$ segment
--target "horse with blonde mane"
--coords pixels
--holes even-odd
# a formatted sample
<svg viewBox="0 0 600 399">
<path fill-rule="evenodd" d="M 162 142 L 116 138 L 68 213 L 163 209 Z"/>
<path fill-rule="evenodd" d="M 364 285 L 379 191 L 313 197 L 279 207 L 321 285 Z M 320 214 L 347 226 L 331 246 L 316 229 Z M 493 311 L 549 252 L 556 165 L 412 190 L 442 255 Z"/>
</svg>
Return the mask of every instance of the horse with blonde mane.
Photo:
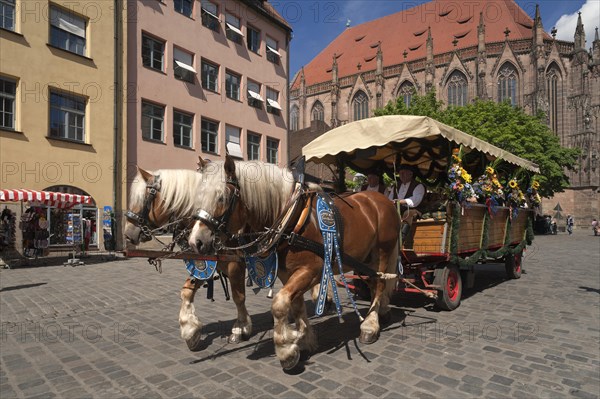
<svg viewBox="0 0 600 399">
<path fill-rule="evenodd" d="M 168 224 L 176 224 L 178 229 L 183 232 L 192 225 L 194 212 L 199 207 L 196 202 L 198 198 L 197 191 L 202 189 L 203 178 L 201 173 L 191 170 L 162 169 L 153 172 L 138 168 L 138 172 L 130 190 L 130 197 L 125 234 L 127 241 L 134 245 L 151 240 L 155 231 Z M 237 309 L 237 317 L 228 340 L 232 343 L 239 343 L 242 339 L 246 339 L 252 334 L 252 322 L 245 305 L 245 269 L 243 265 L 235 262 L 219 262 L 216 267 L 228 276 L 231 284 L 231 295 Z M 188 276 L 180 293 L 182 302 L 179 314 L 180 331 L 190 350 L 199 350 L 202 344 L 201 335 L 202 324 L 195 313 L 194 300 L 195 293 L 202 283 Z"/>
<path fill-rule="evenodd" d="M 235 163 L 228 155 L 224 163 L 215 163 L 222 165 L 222 173 L 203 174 L 202 190 L 198 190 L 197 206 L 200 210 L 195 224 L 189 237 L 189 244 L 199 253 L 207 253 L 226 245 L 237 245 L 234 232 L 244 229 L 257 233 L 270 230 L 281 221 L 283 214 L 289 214 L 291 199 L 297 191 L 290 171 L 274 165 L 254 161 Z M 280 264 L 278 276 L 284 285 L 274 298 L 271 308 L 274 321 L 274 333 L 273 338 L 277 357 L 285 371 L 293 370 L 305 355 L 317 349 L 316 337 L 309 322 L 303 297 L 305 292 L 319 283 L 323 268 L 323 258 L 316 252 L 295 245 L 283 239 L 274 243 Z M 346 252 L 342 257 L 346 268 L 348 257 L 356 260 L 380 275 L 396 272 L 400 223 L 395 207 L 385 196 L 376 192 L 362 192 L 334 199 L 334 203 L 339 211 L 343 228 L 339 227 Z M 380 331 L 379 316 L 389 316 L 389 297 L 393 281 L 374 277 L 369 283 L 372 295 L 372 301 L 361 327 L 360 342 L 371 343 L 376 341 Z M 318 226 L 314 205 L 308 207 L 310 214 L 302 221 L 293 221 L 294 231 L 306 241 L 323 245 L 323 238 Z M 308 188 L 302 196 L 302 201 L 307 201 L 316 193 Z M 291 326 L 288 320 L 290 314 L 295 321 L 295 327 Z"/>
</svg>

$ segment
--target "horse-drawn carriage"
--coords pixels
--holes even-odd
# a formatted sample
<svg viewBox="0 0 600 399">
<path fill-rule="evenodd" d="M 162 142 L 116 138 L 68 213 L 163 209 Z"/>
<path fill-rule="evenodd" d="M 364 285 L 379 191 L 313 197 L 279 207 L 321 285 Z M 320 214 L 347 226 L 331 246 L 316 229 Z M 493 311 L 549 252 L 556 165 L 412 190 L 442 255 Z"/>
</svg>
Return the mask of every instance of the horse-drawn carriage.
<svg viewBox="0 0 600 399">
<path fill-rule="evenodd" d="M 403 247 L 401 239 L 401 219 L 394 204 L 380 193 L 366 192 L 329 195 L 315 184 L 305 184 L 300 169 L 295 175 L 288 169 L 258 162 L 235 162 L 227 155 L 225 162 L 207 163 L 200 159 L 198 171 L 140 171 L 138 182 L 133 183 L 125 235 L 133 245 L 151 238 L 155 229 L 168 224 L 176 227 L 172 243 L 161 252 L 128 251 L 128 255 L 184 259 L 190 276 L 181 291 L 182 304 L 179 316 L 182 337 L 193 351 L 201 347 L 201 325 L 193 307 L 194 293 L 220 269 L 231 280 L 231 293 L 238 312 L 229 341 L 238 342 L 252 334 L 252 321 L 245 307 L 246 267 L 255 284 L 271 287 L 276 275 L 283 284 L 274 297 L 271 306 L 274 322 L 273 338 L 277 355 L 284 369 L 293 369 L 305 355 L 316 348 L 316 337 L 310 325 L 303 294 L 316 286 L 316 312 L 320 314 L 330 292 L 341 318 L 341 307 L 333 274 L 345 281 L 344 274 L 351 270 L 367 278 L 372 301 L 363 319 L 351 295 L 350 300 L 361 321 L 360 342 L 371 343 L 378 339 L 381 318 L 389 316 L 389 296 L 398 278 L 406 285 L 405 290 L 416 290 L 437 298 L 441 307 L 452 309 L 459 305 L 462 286 L 460 272 L 472 273 L 472 265 L 480 260 L 502 256 L 512 277 L 519 277 L 522 251 L 528 239 L 529 210 L 486 205 L 450 203 L 444 217 L 419 220 L 413 226 L 413 248 Z M 425 117 L 381 117 L 353 123 L 330 131 L 304 148 L 305 155 L 313 161 L 338 163 L 342 171 L 344 163 L 363 170 L 376 162 L 392 164 L 399 156 L 419 167 L 428 182 L 445 181 L 455 147 L 465 149 L 465 167 L 483 167 L 494 158 L 536 172 L 535 165 L 459 131 Z M 175 242 L 182 250 L 173 253 Z"/>
<path fill-rule="evenodd" d="M 338 171 L 344 171 L 345 165 L 362 172 L 374 168 L 386 170 L 392 175 L 398 163 L 415 165 L 424 184 L 438 187 L 438 192 L 444 192 L 446 201 L 425 205 L 421 217 L 411 225 L 410 242 L 403 243 L 400 250 L 402 267 L 398 291 L 419 292 L 436 299 L 437 306 L 446 310 L 454 310 L 460 303 L 463 285 L 473 286 L 475 264 L 501 261 L 505 264 L 507 277 L 520 278 L 523 251 L 533 238 L 532 224 L 535 209 L 515 206 L 500 206 L 496 198 L 484 199 L 483 203 L 471 202 L 466 198 L 459 198 L 447 187 L 453 183 L 447 173 L 457 161 L 457 149 L 461 149 L 458 161 L 464 169 L 483 175 L 490 164 L 498 164 L 502 160 L 506 181 L 518 171 L 526 171 L 522 175 L 526 184 L 530 184 L 530 174 L 540 172 L 535 164 L 458 130 L 427 117 L 413 116 L 384 116 L 367 119 L 341 126 L 324 134 L 303 148 L 303 154 L 308 161 L 337 165 Z"/>
</svg>

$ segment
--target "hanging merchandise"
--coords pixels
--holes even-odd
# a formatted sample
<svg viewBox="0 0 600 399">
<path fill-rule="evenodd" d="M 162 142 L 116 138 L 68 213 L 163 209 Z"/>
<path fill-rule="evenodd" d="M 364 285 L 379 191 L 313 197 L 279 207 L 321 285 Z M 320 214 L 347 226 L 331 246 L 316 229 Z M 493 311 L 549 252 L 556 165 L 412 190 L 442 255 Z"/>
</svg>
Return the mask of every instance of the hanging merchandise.
<svg viewBox="0 0 600 399">
<path fill-rule="evenodd" d="M 45 217 L 43 209 L 36 207 L 30 207 L 21 217 L 20 228 L 22 232 L 23 242 L 23 253 L 25 257 L 35 258 L 47 255 L 48 241 L 49 236 L 48 227 L 48 223 Z"/>
<path fill-rule="evenodd" d="M 5 207 L 0 216 L 0 252 L 4 252 L 15 248 L 16 238 L 16 217 L 14 213 L 9 209 Z"/>
</svg>

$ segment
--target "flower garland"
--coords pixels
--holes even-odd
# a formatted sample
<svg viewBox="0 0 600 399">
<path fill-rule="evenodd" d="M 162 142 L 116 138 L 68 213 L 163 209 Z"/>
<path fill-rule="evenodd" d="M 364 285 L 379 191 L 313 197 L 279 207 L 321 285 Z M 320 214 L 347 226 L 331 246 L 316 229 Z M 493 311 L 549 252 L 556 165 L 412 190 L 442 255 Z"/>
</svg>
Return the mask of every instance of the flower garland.
<svg viewBox="0 0 600 399">
<path fill-rule="evenodd" d="M 453 149 L 452 162 L 448 171 L 448 177 L 450 181 L 448 195 L 449 199 L 462 203 L 477 196 L 471 185 L 472 177 L 462 166 L 462 146 L 461 149 Z"/>
<path fill-rule="evenodd" d="M 500 205 L 503 203 L 504 197 L 503 187 L 498 178 L 495 170 L 493 166 L 488 166 L 483 175 L 479 177 L 473 185 L 474 190 L 480 202 L 486 204 L 490 213 L 495 212 L 495 207 Z M 501 161 L 498 161 L 493 164 L 496 164 Z"/>
<path fill-rule="evenodd" d="M 527 189 L 527 193 L 529 202 L 530 203 L 532 208 L 539 208 L 541 204 L 541 197 L 538 192 L 540 185 L 540 184 L 537 180 L 533 180 L 530 187 Z"/>
</svg>

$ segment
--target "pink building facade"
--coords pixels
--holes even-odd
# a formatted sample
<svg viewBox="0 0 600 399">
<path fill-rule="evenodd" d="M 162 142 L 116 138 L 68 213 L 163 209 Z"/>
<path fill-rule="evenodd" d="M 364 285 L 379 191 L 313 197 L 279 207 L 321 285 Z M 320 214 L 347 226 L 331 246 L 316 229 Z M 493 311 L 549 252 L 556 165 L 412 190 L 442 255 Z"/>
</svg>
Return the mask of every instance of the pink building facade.
<svg viewBox="0 0 600 399">
<path fill-rule="evenodd" d="M 170 168 L 195 169 L 199 155 L 210 160 L 223 159 L 227 150 L 239 160 L 259 160 L 287 166 L 288 142 L 287 134 L 288 118 L 287 93 L 289 69 L 288 56 L 291 28 L 267 1 L 171 0 L 136 0 L 128 2 L 127 45 L 128 80 L 127 89 L 127 166 L 129 179 L 133 177 L 136 165 L 151 170 Z"/>
</svg>

